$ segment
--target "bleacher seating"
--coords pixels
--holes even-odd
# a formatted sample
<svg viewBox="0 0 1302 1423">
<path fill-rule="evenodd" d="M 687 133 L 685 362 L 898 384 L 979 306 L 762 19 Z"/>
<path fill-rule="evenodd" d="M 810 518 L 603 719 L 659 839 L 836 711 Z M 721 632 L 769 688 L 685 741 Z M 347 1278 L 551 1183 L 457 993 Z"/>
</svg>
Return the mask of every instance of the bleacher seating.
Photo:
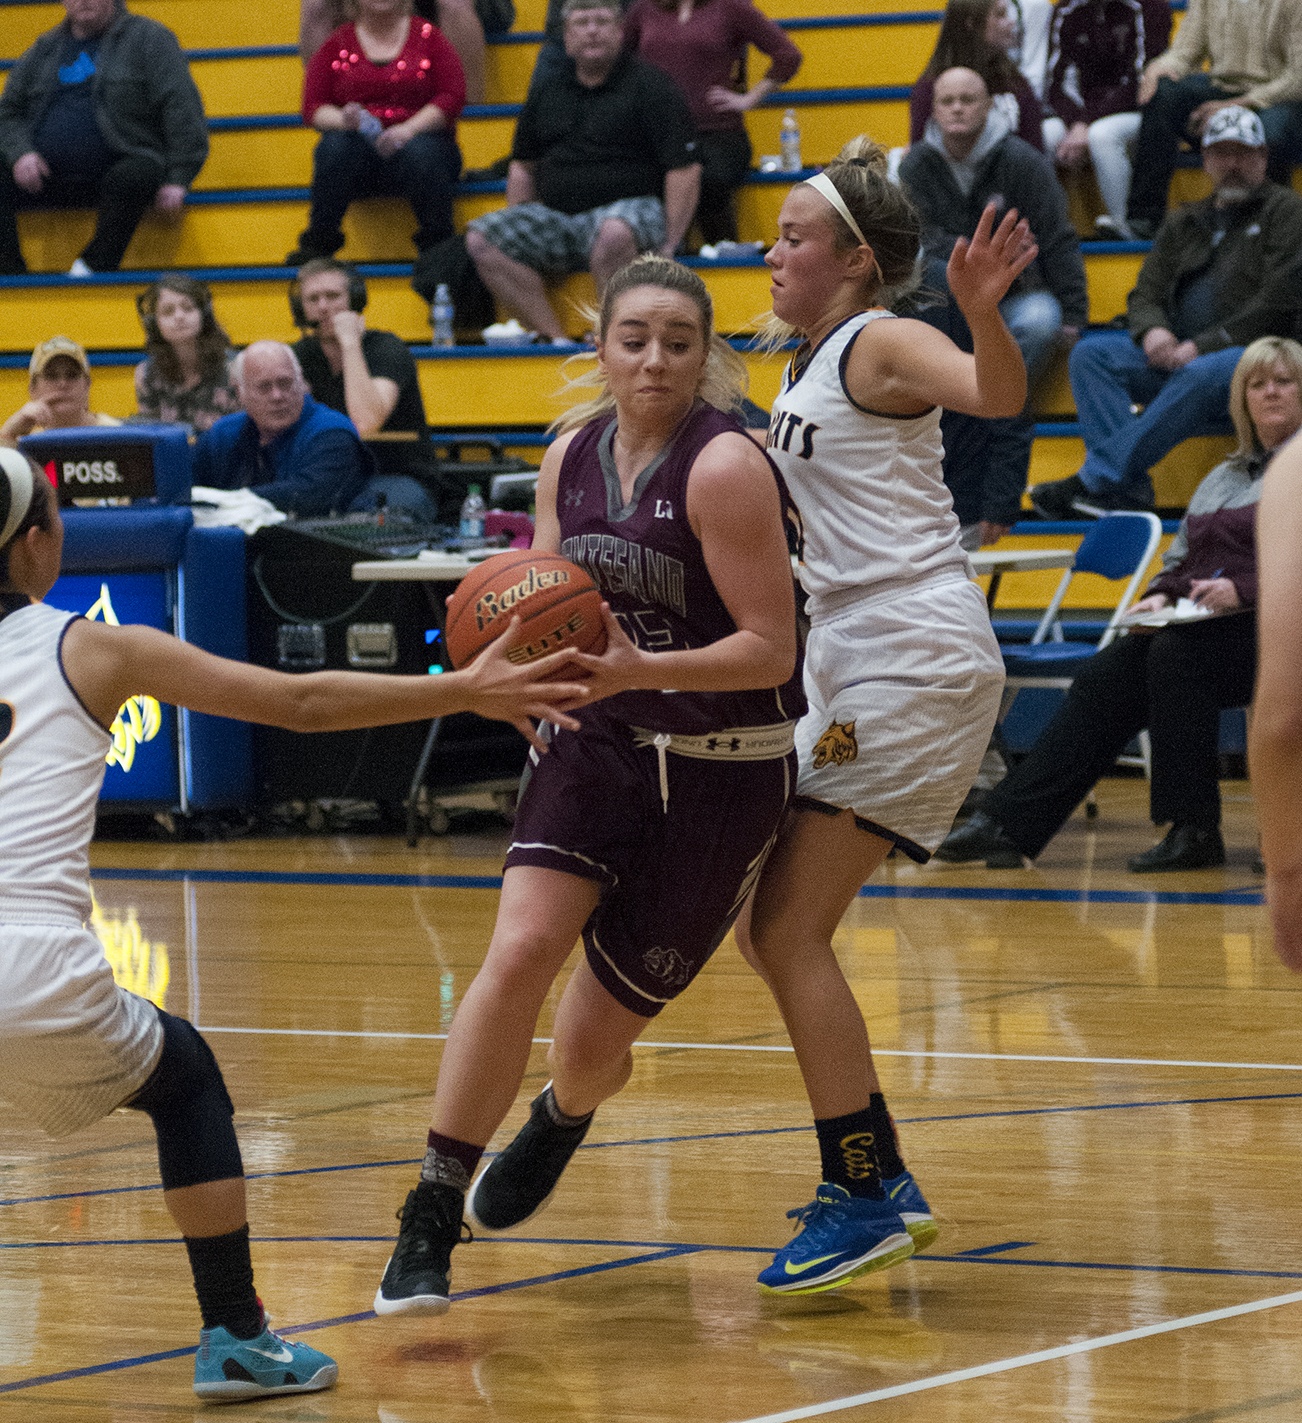
<svg viewBox="0 0 1302 1423">
<path fill-rule="evenodd" d="M 170 26 L 188 51 L 210 118 L 212 154 L 177 224 L 147 217 L 133 240 L 122 273 L 78 280 L 62 276 L 89 234 L 90 214 L 29 213 L 19 223 L 32 276 L 0 279 L 0 410 L 12 410 L 24 399 L 27 355 L 35 339 L 59 330 L 86 344 L 95 367 L 95 408 L 123 416 L 134 408 L 130 375 L 142 340 L 130 300 L 149 277 L 166 267 L 191 270 L 211 284 L 220 317 L 237 344 L 262 336 L 292 338 L 282 261 L 305 223 L 314 133 L 299 122 L 301 71 L 296 49 L 298 0 L 269 0 L 253 8 L 239 0 L 130 0 L 131 7 Z M 940 9 L 903 13 L 898 0 L 759 0 L 763 9 L 790 29 L 806 56 L 795 84 L 746 117 L 757 155 L 777 152 L 780 114 L 792 106 L 800 118 L 806 163 L 823 164 L 852 134 L 866 130 L 888 146 L 907 142 L 907 89 L 933 47 Z M 429 311 L 408 285 L 411 217 L 404 204 L 381 200 L 352 205 L 343 257 L 360 263 L 370 285 L 372 324 L 396 331 L 415 347 L 430 421 L 438 426 L 539 430 L 557 414 L 562 358 L 554 354 L 429 348 Z M 518 0 L 516 32 L 489 47 L 489 103 L 468 108 L 458 130 L 467 168 L 482 168 L 505 154 L 540 38 L 544 0 Z M 1082 458 L 1064 362 L 1041 400 L 1042 418 L 1032 463 L 1032 481 L 1070 474 Z M 742 336 L 768 305 L 767 272 L 758 259 L 701 265 L 716 302 L 720 330 Z M 1106 323 L 1122 311 L 1146 246 L 1134 243 L 1087 243 L 1091 322 Z M 1171 455 L 1156 472 L 1160 506 L 1180 506 L 1226 442 L 1192 440 Z M 60 4 L 0 0 L 0 70 L 64 14 Z M 756 173 L 739 195 L 740 234 L 747 239 L 771 237 L 790 176 Z M 504 183 L 463 183 L 457 205 L 458 224 L 503 202 Z M 781 362 L 749 356 L 755 397 L 763 404 L 776 392 Z M 1204 192 L 1200 172 L 1179 173 L 1173 199 L 1193 198 Z M 589 278 L 569 279 L 563 293 L 576 304 L 592 296 Z M 1073 199 L 1088 209 L 1088 192 Z"/>
</svg>

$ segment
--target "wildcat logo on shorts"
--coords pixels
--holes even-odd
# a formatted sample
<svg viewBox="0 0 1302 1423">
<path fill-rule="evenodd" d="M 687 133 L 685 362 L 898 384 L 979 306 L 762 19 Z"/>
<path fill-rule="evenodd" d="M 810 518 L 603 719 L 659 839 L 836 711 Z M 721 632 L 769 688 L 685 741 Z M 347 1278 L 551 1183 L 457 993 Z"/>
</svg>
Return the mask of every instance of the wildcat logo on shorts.
<svg viewBox="0 0 1302 1423">
<path fill-rule="evenodd" d="M 832 721 L 814 746 L 814 769 L 822 769 L 828 765 L 844 765 L 857 760 L 858 748 L 854 720 L 844 724 Z"/>
<path fill-rule="evenodd" d="M 875 1142 L 874 1134 L 870 1132 L 852 1133 L 841 1139 L 839 1145 L 848 1176 L 854 1181 L 869 1178 L 876 1163 L 874 1148 Z"/>
<path fill-rule="evenodd" d="M 680 988 L 686 986 L 692 976 L 690 967 L 678 950 L 655 947 L 644 953 L 643 960 L 648 972 L 665 984 L 668 988 Z"/>
</svg>

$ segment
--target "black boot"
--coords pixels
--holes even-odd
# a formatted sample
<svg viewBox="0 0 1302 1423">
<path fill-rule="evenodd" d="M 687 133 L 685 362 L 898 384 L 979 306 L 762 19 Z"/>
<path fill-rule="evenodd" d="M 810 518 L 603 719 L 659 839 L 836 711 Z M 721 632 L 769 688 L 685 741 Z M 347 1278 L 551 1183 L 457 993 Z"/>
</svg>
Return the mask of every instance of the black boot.
<svg viewBox="0 0 1302 1423">
<path fill-rule="evenodd" d="M 453 1187 L 421 1180 L 409 1194 L 399 1215 L 401 1231 L 373 1303 L 377 1315 L 405 1312 L 432 1314 L 444 1313 L 449 1307 L 449 1274 L 451 1250 L 463 1236 L 463 1193 Z"/>
<path fill-rule="evenodd" d="M 934 854 L 935 859 L 947 862 L 960 863 L 977 860 L 985 860 L 987 868 L 994 869 L 1024 868 L 1024 856 L 997 824 L 983 813 L 977 812 L 962 827 L 951 832 Z"/>
<path fill-rule="evenodd" d="M 531 1105 L 531 1116 L 508 1146 L 491 1161 L 474 1183 L 466 1199 L 466 1216 L 475 1227 L 488 1231 L 503 1231 L 528 1220 L 546 1205 L 570 1159 L 584 1139 L 592 1120 L 591 1115 L 567 1125 L 558 1125 L 547 1108 L 554 1100 L 550 1082 Z"/>
<path fill-rule="evenodd" d="M 1217 827 L 1205 828 L 1176 822 L 1172 825 L 1163 840 L 1146 852 L 1128 860 L 1128 870 L 1140 873 L 1192 870 L 1222 866 L 1225 862 L 1225 851 L 1220 831 Z"/>
<path fill-rule="evenodd" d="M 1037 516 L 1046 520 L 1059 521 L 1079 520 L 1082 516 L 1075 508 L 1075 501 L 1080 498 L 1089 498 L 1089 492 L 1078 475 L 1072 475 L 1063 479 L 1032 485 L 1028 492 L 1030 500 Z"/>
</svg>

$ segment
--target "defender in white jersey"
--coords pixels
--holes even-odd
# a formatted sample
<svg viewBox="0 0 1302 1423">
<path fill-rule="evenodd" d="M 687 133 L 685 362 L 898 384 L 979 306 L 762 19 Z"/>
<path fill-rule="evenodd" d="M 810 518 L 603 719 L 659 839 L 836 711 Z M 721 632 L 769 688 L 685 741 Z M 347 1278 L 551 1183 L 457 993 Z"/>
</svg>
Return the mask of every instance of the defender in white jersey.
<svg viewBox="0 0 1302 1423">
<path fill-rule="evenodd" d="M 832 937 L 847 907 L 893 847 L 922 863 L 941 842 L 977 770 L 996 717 L 1004 672 L 986 609 L 958 542 L 959 526 L 941 475 L 940 408 L 988 416 L 1013 415 L 1025 401 L 1025 369 L 997 304 L 1037 249 L 1014 212 L 995 227 L 992 206 L 971 241 L 957 244 L 948 269 L 949 285 L 973 332 L 974 354 L 964 354 L 939 331 L 887 311 L 891 290 L 908 287 L 918 254 L 918 220 L 907 197 L 886 179 L 885 154 L 861 138 L 816 178 L 793 188 L 780 211 L 778 241 L 768 254 L 775 319 L 802 337 L 773 410 L 767 446 L 787 483 L 803 524 L 800 570 L 811 622 L 804 669 L 809 710 L 797 728 L 800 774 L 792 811 L 760 880 L 739 944 L 768 982 L 783 1013 L 813 1107 L 824 1180 L 813 1203 L 797 1213 L 804 1228 L 760 1275 L 761 1287 L 784 1294 L 833 1289 L 857 1274 L 895 1264 L 938 1234 L 926 1201 L 904 1165 L 873 1063 L 863 1016 L 832 952 Z"/>
<path fill-rule="evenodd" d="M 155 1127 L 165 1204 L 185 1238 L 204 1326 L 196 1356 L 194 1388 L 201 1398 L 228 1401 L 327 1389 L 338 1373 L 329 1356 L 271 1331 L 253 1285 L 242 1165 L 226 1087 L 212 1051 L 191 1024 L 118 987 L 99 942 L 84 925 L 91 911 L 88 852 L 114 715 L 130 694 L 142 693 L 211 714 L 243 717 L 300 730 L 344 729 L 474 709 L 528 727 L 527 716 L 578 726 L 563 710 L 587 699 L 583 685 L 545 683 L 567 660 L 561 654 L 519 670 L 491 647 L 465 672 L 430 678 L 331 673 L 294 677 L 213 657 L 152 629 L 95 624 L 42 603 L 60 573 L 62 526 L 50 484 L 22 454 L 0 447 L 0 1095 L 52 1135 L 62 1135 L 125 1106 L 147 1113 Z"/>
</svg>

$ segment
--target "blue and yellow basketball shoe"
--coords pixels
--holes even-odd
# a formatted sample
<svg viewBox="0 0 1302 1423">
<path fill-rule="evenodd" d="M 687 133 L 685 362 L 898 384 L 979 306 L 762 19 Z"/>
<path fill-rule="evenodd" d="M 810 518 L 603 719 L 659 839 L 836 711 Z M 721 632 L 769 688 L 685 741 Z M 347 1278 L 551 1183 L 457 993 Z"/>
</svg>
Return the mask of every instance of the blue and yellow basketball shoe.
<svg viewBox="0 0 1302 1423">
<path fill-rule="evenodd" d="M 799 1219 L 803 1228 L 757 1278 L 763 1291 L 784 1294 L 814 1293 L 838 1288 L 854 1277 L 898 1264 L 913 1254 L 915 1246 L 894 1202 L 852 1197 L 842 1186 L 823 1182 L 812 1204 L 787 1213 L 789 1218 Z"/>
<path fill-rule="evenodd" d="M 329 1356 L 302 1343 L 286 1340 L 268 1326 L 255 1339 L 241 1340 L 222 1327 L 202 1331 L 195 1363 L 194 1391 L 200 1398 L 220 1402 L 233 1402 L 261 1397 L 312 1392 L 325 1389 L 337 1382 L 337 1365 Z"/>
<path fill-rule="evenodd" d="M 934 1242 L 939 1233 L 939 1228 L 932 1215 L 931 1209 L 911 1173 L 906 1169 L 901 1175 L 882 1182 L 887 1198 L 900 1215 L 917 1251 L 921 1251 Z"/>
</svg>

